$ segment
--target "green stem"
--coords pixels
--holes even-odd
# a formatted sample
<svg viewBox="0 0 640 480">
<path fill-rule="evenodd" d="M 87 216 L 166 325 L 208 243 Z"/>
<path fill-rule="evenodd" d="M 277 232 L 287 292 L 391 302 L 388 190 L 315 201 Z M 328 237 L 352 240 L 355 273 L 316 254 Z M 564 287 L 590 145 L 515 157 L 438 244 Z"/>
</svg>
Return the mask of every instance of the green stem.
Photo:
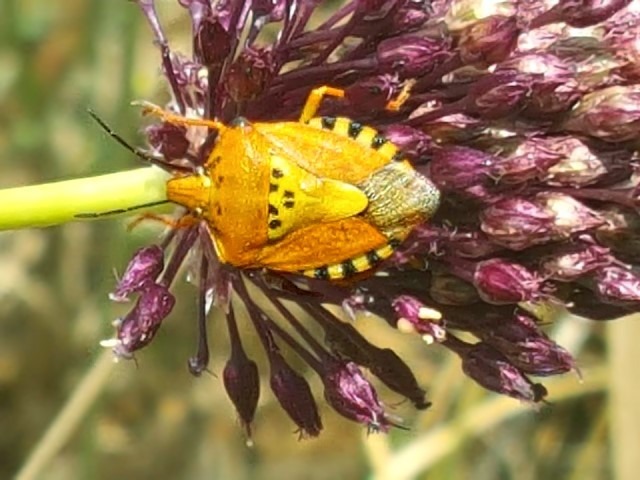
<svg viewBox="0 0 640 480">
<path fill-rule="evenodd" d="M 104 175 L 38 185 L 0 190 L 0 230 L 49 226 L 71 221 L 86 220 L 111 216 L 158 211 L 158 205 L 169 205 L 166 196 L 166 182 L 171 175 L 156 167 L 147 167 L 139 169 Z"/>
</svg>

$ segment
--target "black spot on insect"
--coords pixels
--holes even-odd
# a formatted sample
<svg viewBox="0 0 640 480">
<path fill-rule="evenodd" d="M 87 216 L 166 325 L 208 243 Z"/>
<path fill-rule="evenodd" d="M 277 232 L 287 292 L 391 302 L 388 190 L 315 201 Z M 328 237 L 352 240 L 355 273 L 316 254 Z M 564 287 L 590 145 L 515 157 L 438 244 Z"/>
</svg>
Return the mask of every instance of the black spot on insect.
<svg viewBox="0 0 640 480">
<path fill-rule="evenodd" d="M 283 205 L 285 208 L 289 208 L 289 209 L 294 207 L 295 203 L 293 200 L 288 200 L 284 202 Z"/>
<path fill-rule="evenodd" d="M 388 241 L 388 245 L 394 250 L 398 249 L 400 247 L 401 243 L 401 241 L 397 239 L 391 239 Z"/>
<path fill-rule="evenodd" d="M 332 130 L 335 128 L 336 121 L 336 117 L 327 116 L 323 116 L 321 119 L 321 125 L 323 129 Z"/>
<path fill-rule="evenodd" d="M 352 260 L 346 260 L 341 264 L 342 270 L 342 275 L 346 278 L 354 275 L 358 272 Z"/>
<path fill-rule="evenodd" d="M 217 205 L 216 209 L 216 213 L 218 216 L 222 215 L 222 209 L 220 205 Z"/>
<path fill-rule="evenodd" d="M 218 176 L 217 176 L 216 180 L 219 186 L 220 185 L 222 184 L 224 180 L 224 176 L 220 175 Z"/>
<path fill-rule="evenodd" d="M 357 138 L 361 132 L 364 126 L 360 123 L 355 121 L 351 121 L 348 128 L 348 136 L 353 139 Z"/>
<path fill-rule="evenodd" d="M 270 183 L 269 188 L 269 192 L 272 193 L 277 192 L 279 187 L 278 184 Z"/>
<path fill-rule="evenodd" d="M 271 204 L 269 204 L 268 207 L 268 213 L 275 216 L 279 215 L 279 211 L 278 208 Z"/>
<path fill-rule="evenodd" d="M 314 272 L 314 278 L 324 280 L 329 279 L 329 273 L 328 269 L 325 265 L 324 267 L 320 267 L 315 269 Z"/>
<path fill-rule="evenodd" d="M 281 170 L 277 168 L 273 168 L 271 173 L 273 178 L 274 178 L 278 179 L 283 177 L 284 175 L 284 174 Z"/>
<path fill-rule="evenodd" d="M 366 258 L 370 266 L 372 266 L 376 265 L 382 260 L 376 250 L 373 250 L 366 253 Z"/>
<path fill-rule="evenodd" d="M 404 159 L 404 155 L 399 151 L 398 151 L 392 156 L 391 160 L 395 162 L 398 162 L 403 160 Z"/>
<path fill-rule="evenodd" d="M 270 229 L 278 229 L 280 226 L 281 228 L 282 223 L 280 220 L 276 219 L 272 220 L 268 223 Z"/>
<path fill-rule="evenodd" d="M 380 134 L 376 134 L 373 138 L 371 142 L 371 148 L 375 149 L 376 150 L 380 148 L 388 141 L 385 137 Z"/>
<path fill-rule="evenodd" d="M 293 199 L 295 196 L 294 192 L 287 190 L 285 190 L 283 196 L 285 197 L 283 198 Z"/>
</svg>

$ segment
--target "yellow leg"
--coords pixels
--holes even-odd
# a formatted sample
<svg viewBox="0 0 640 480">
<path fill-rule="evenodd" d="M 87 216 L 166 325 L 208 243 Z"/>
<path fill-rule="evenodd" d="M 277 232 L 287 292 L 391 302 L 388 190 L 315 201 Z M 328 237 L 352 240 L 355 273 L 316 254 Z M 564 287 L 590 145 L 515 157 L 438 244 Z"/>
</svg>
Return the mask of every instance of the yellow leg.
<svg viewBox="0 0 640 480">
<path fill-rule="evenodd" d="M 416 79 L 410 79 L 405 82 L 402 89 L 397 96 L 397 97 L 391 100 L 386 104 L 385 108 L 390 111 L 399 111 L 403 104 L 407 101 L 411 94 L 411 90 L 416 83 Z"/>
<path fill-rule="evenodd" d="M 323 87 L 316 88 L 311 91 L 306 101 L 299 119 L 300 123 L 308 123 L 316 114 L 324 97 L 327 96 L 331 96 L 339 98 L 343 98 L 345 94 L 344 90 L 327 86 L 321 86 Z"/>
<path fill-rule="evenodd" d="M 203 126 L 218 130 L 218 131 L 222 131 L 227 127 L 222 123 L 214 120 L 206 119 L 182 117 L 182 116 L 171 113 L 152 103 L 145 101 L 138 101 L 136 102 L 132 102 L 132 105 L 141 106 L 143 115 L 154 115 L 159 117 L 164 121 L 175 125 L 188 126 Z"/>
<path fill-rule="evenodd" d="M 190 214 L 186 214 L 178 219 L 168 218 L 168 217 L 152 213 L 144 213 L 128 224 L 127 229 L 129 231 L 133 230 L 143 222 L 148 221 L 153 221 L 164 224 L 166 226 L 172 228 L 186 228 L 195 225 L 201 220 Z"/>
</svg>

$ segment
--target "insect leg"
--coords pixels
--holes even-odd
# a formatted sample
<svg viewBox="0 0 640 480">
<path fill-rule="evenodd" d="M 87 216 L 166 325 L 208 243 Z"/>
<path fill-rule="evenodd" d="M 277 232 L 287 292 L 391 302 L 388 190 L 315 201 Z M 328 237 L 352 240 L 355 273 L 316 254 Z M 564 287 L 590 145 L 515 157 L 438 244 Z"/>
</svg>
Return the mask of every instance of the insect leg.
<svg viewBox="0 0 640 480">
<path fill-rule="evenodd" d="M 299 122 L 304 123 L 308 123 L 316 114 L 324 97 L 327 96 L 331 96 L 339 98 L 343 98 L 345 94 L 344 90 L 327 86 L 323 86 L 318 88 L 313 89 L 309 94 L 306 101 L 299 119 Z"/>
<path fill-rule="evenodd" d="M 164 224 L 166 226 L 172 228 L 186 228 L 196 224 L 201 220 L 191 215 L 187 214 L 177 219 L 167 218 L 169 217 L 147 212 L 139 216 L 134 220 L 128 224 L 127 229 L 129 231 L 133 230 L 143 222 L 146 221 L 153 221 Z"/>
<path fill-rule="evenodd" d="M 203 126 L 222 131 L 227 128 L 224 124 L 215 120 L 198 118 L 189 118 L 174 114 L 152 103 L 145 101 L 139 101 L 131 103 L 133 105 L 141 106 L 143 115 L 154 115 L 159 117 L 164 121 L 175 125 L 188 126 Z"/>
<path fill-rule="evenodd" d="M 411 94 L 411 90 L 416 83 L 416 79 L 410 79 L 405 82 L 402 89 L 396 97 L 392 99 L 386 104 L 385 109 L 391 111 L 395 112 L 399 111 L 403 104 L 407 101 Z"/>
</svg>

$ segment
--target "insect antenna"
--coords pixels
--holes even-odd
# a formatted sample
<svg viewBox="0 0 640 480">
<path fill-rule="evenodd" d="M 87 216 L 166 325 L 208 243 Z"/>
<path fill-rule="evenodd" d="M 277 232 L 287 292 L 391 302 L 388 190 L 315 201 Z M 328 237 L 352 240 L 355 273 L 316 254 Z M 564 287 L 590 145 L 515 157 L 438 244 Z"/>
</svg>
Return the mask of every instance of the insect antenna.
<svg viewBox="0 0 640 480">
<path fill-rule="evenodd" d="M 192 169 L 182 166 L 173 164 L 166 161 L 162 156 L 155 156 L 138 147 L 134 147 L 121 136 L 117 133 L 95 112 L 91 109 L 87 109 L 88 113 L 108 135 L 117 141 L 123 147 L 138 157 L 146 162 L 160 167 L 166 170 L 173 171 L 177 171 L 189 173 Z"/>
</svg>

